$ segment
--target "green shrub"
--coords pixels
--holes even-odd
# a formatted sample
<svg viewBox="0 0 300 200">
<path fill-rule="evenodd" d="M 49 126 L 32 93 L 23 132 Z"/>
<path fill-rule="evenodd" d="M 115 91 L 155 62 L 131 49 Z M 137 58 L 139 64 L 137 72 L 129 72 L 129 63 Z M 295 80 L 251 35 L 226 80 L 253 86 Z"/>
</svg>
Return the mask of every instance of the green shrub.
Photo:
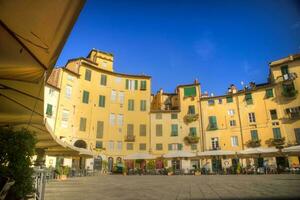
<svg viewBox="0 0 300 200">
<path fill-rule="evenodd" d="M 0 172 L 1 176 L 9 177 L 16 181 L 12 187 L 9 192 L 9 199 L 19 198 L 23 198 L 34 191 L 33 184 L 33 179 L 32 177 L 33 173 L 33 169 L 29 166 L 33 165 L 31 161 L 35 151 L 34 152 L 36 141 L 37 141 L 33 133 L 24 128 L 20 130 L 14 130 L 11 128 L 6 128 L 0 127 Z"/>
<path fill-rule="evenodd" d="M 155 161 L 153 160 L 149 160 L 147 163 L 147 169 L 150 170 L 154 170 L 155 168 Z"/>
</svg>

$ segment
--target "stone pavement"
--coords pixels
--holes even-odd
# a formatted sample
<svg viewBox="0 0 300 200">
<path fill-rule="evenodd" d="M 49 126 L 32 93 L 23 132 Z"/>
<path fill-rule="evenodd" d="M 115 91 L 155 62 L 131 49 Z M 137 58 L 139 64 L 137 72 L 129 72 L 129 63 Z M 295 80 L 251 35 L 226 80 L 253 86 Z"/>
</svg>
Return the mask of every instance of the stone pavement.
<svg viewBox="0 0 300 200">
<path fill-rule="evenodd" d="M 71 178 L 65 181 L 50 181 L 46 186 L 45 200 L 52 200 L 121 200 L 125 199 L 128 200 L 171 200 L 175 199 L 186 200 L 208 199 L 206 200 L 222 199 L 300 199 L 300 175 L 229 175 L 189 176 L 133 176 L 111 175 L 101 175 L 103 176 L 85 177 Z"/>
</svg>

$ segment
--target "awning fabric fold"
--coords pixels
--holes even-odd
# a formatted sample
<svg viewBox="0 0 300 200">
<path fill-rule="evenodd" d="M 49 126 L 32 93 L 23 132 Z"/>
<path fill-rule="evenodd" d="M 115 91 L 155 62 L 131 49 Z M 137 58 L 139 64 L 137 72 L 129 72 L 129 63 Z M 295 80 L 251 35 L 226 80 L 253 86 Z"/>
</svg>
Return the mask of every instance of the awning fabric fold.
<svg viewBox="0 0 300 200">
<path fill-rule="evenodd" d="M 194 157 L 197 155 L 194 153 L 189 152 L 185 151 L 173 151 L 175 152 L 171 152 L 163 155 L 164 158 L 181 158 Z"/>
<path fill-rule="evenodd" d="M 148 160 L 155 159 L 156 157 L 156 156 L 146 153 L 133 153 L 135 154 L 130 154 L 124 157 L 124 160 L 132 160 L 143 159 Z"/>
</svg>

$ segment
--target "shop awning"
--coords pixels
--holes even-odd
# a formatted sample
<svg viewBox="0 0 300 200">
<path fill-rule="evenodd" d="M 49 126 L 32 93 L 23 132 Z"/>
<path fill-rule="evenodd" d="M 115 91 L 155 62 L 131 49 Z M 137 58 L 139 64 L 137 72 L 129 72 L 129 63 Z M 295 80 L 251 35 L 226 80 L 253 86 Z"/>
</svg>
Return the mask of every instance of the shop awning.
<svg viewBox="0 0 300 200">
<path fill-rule="evenodd" d="M 38 0 L 28 0 L 24 1 L 20 0 L 11 0 L 7 1 L 1 1 L 0 5 L 0 108 L 0 126 L 6 126 L 23 127 L 34 130 L 37 134 L 38 138 L 38 147 L 46 148 L 48 153 L 57 152 L 53 154 L 79 154 L 84 151 L 75 148 L 70 145 L 64 144 L 51 133 L 47 129 L 47 124 L 44 117 L 44 92 L 45 80 L 51 72 L 71 30 L 84 4 L 84 0 Z"/>
<path fill-rule="evenodd" d="M 278 149 L 274 148 L 275 147 L 267 148 L 263 148 L 259 147 L 257 148 L 249 148 L 245 150 L 239 151 L 237 152 L 239 156 L 240 155 L 267 155 L 276 154 L 278 153 Z"/>
<path fill-rule="evenodd" d="M 124 157 L 124 160 L 132 160 L 143 159 L 148 160 L 155 159 L 156 157 L 156 156 L 146 153 L 136 153 L 134 154 L 130 154 Z"/>
<path fill-rule="evenodd" d="M 185 151 L 173 151 L 175 152 L 171 152 L 163 155 L 164 158 L 185 158 L 192 157 L 196 157 L 196 153 L 193 153 Z"/>
<path fill-rule="evenodd" d="M 300 155 L 300 145 L 296 145 L 298 146 L 294 146 L 288 147 L 283 149 L 282 152 L 286 153 L 286 154 L 298 156 Z"/>
<path fill-rule="evenodd" d="M 232 156 L 236 155 L 236 152 L 235 151 L 219 150 L 215 150 L 213 151 L 209 151 L 199 152 L 198 151 L 197 156 L 203 157 L 218 156 L 232 155 Z"/>
</svg>

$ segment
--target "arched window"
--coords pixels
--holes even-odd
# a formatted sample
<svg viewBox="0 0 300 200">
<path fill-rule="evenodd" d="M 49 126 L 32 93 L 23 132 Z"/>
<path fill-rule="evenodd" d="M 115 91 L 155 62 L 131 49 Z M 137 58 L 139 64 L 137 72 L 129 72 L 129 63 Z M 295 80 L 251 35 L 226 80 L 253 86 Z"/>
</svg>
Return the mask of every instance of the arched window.
<svg viewBox="0 0 300 200">
<path fill-rule="evenodd" d="M 83 140 L 77 140 L 74 144 L 75 147 L 82 148 L 86 149 L 87 147 L 87 143 Z"/>
</svg>

